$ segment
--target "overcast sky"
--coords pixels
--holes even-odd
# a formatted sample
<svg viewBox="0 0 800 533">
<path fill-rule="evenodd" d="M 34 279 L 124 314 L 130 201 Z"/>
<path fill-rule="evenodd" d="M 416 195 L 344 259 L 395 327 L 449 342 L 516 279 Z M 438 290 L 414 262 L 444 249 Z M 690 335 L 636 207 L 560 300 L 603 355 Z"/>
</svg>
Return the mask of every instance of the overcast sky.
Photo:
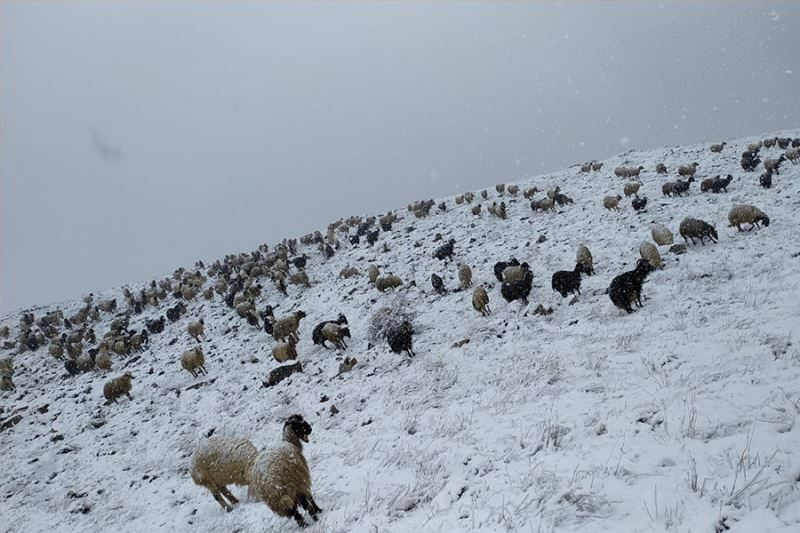
<svg viewBox="0 0 800 533">
<path fill-rule="evenodd" d="M 0 311 L 76 297 L 86 292 L 165 275 L 177 267 L 320 229 L 339 217 L 402 206 L 413 200 L 447 195 L 618 153 L 626 149 L 710 141 L 800 126 L 800 2 L 415 2 L 300 2 L 96 1 L 16 2 L 0 1 Z"/>
</svg>

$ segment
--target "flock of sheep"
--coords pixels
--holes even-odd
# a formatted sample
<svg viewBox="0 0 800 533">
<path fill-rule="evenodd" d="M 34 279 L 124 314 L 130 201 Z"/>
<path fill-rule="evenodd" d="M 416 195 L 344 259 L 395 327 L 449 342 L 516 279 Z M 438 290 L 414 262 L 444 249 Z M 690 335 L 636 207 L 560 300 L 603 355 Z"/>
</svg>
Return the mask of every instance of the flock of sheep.
<svg viewBox="0 0 800 533">
<path fill-rule="evenodd" d="M 169 278 L 154 280 L 138 291 L 122 290 L 128 308 L 120 312 L 116 298 L 97 302 L 91 293 L 77 312 L 69 317 L 57 309 L 37 318 L 32 312 L 23 313 L 14 340 L 8 327 L 0 328 L 4 349 L 35 352 L 47 345 L 49 355 L 62 361 L 67 375 L 109 371 L 130 356 L 147 349 L 152 336 L 164 333 L 166 324 L 180 322 L 190 310 L 192 301 L 221 299 L 234 315 L 273 338 L 272 355 L 278 364 L 263 385 L 270 388 L 303 368 L 298 360 L 299 328 L 307 313 L 299 309 L 276 318 L 273 305 L 257 306 L 264 293 L 264 283 L 271 282 L 277 292 L 287 297 L 291 285 L 299 292 L 313 285 L 305 267 L 318 251 L 318 260 L 327 261 L 344 247 L 376 246 L 381 232 L 390 232 L 401 217 L 396 211 L 377 216 L 354 216 L 331 223 L 324 235 L 320 230 L 297 239 L 287 239 L 271 249 L 266 243 L 249 253 L 230 255 L 207 266 L 199 261 L 192 270 L 180 268 Z M 195 483 L 208 489 L 224 509 L 229 510 L 238 502 L 227 488 L 229 484 L 246 485 L 279 516 L 292 517 L 302 526 L 306 523 L 299 510 L 303 509 L 315 520 L 321 511 L 311 495 L 310 469 L 303 455 L 302 442 L 307 442 L 312 427 L 298 414 L 285 419 L 282 443 L 260 453 L 248 440 L 212 436 L 199 446 L 192 459 L 191 476 Z M 658 246 L 671 246 L 672 253 L 685 253 L 685 246 L 675 244 L 671 229 L 657 223 L 650 228 L 654 243 L 642 241 L 635 267 L 612 278 L 606 292 L 613 305 L 629 313 L 642 306 L 642 286 L 649 273 L 665 267 Z M 489 205 L 490 191 L 457 195 L 454 206 L 468 205 L 473 216 L 482 217 L 482 200 L 490 216 L 505 220 L 511 210 L 505 200 L 523 195 L 533 212 L 547 213 L 576 203 L 556 186 L 541 192 L 536 186 L 522 191 L 518 185 L 497 184 L 495 200 Z M 768 189 L 786 159 L 794 164 L 800 160 L 800 139 L 770 138 L 748 146 L 741 159 L 742 170 L 752 172 L 763 162 L 764 173 L 759 176 L 759 184 Z M 436 234 L 431 256 L 445 269 L 454 266 L 459 285 L 452 291 L 472 291 L 472 307 L 483 316 L 490 315 L 491 284 L 473 284 L 473 269 L 464 262 L 456 262 L 459 243 Z M 530 265 L 513 258 L 495 263 L 493 273 L 500 285 L 499 295 L 507 301 L 528 301 L 534 282 Z M 582 276 L 595 274 L 592 252 L 583 244 L 576 250 L 575 267 L 552 273 L 551 288 L 562 297 L 580 293 Z M 639 196 L 644 165 L 616 167 L 613 174 L 628 181 L 621 185 L 623 195 L 615 194 L 604 197 L 601 204 L 609 211 L 619 211 L 622 197 L 630 198 L 636 212 L 645 211 L 648 198 Z M 198 316 L 186 323 L 186 333 L 196 345 L 180 354 L 180 366 L 194 378 L 207 374 L 205 354 L 201 343 L 207 340 L 204 318 Z M 351 334 L 346 315 L 340 312 L 336 318 L 318 322 L 311 333 L 312 344 L 346 351 Z M 365 275 L 368 286 L 380 293 L 397 290 L 407 284 L 398 276 L 371 263 L 364 274 L 355 266 L 345 266 L 338 274 L 343 280 Z M 389 322 L 381 333 L 390 350 L 413 357 L 414 323 L 405 317 Z M 753 205 L 736 205 L 730 210 L 727 223 L 741 231 L 770 224 L 769 216 Z M 714 224 L 689 216 L 680 222 L 678 232 L 687 244 L 719 239 Z M 677 167 L 678 180 L 663 183 L 663 196 L 678 198 L 689 194 L 700 166 L 695 162 Z M 128 370 L 104 383 L 103 396 L 111 404 L 126 396 L 130 401 L 134 374 Z M 453 207 L 429 200 L 409 204 L 408 210 L 417 220 L 430 216 L 434 208 L 443 212 Z M 700 192 L 725 193 L 734 177 L 709 176 L 701 182 Z M 0 359 L 0 391 L 14 391 L 12 358 Z M 439 272 L 429 274 L 433 293 L 441 295 L 450 292 Z M 100 338 L 95 330 L 103 315 L 113 315 L 108 331 Z M 352 370 L 357 362 L 356 357 L 346 357 L 337 376 Z M 600 172 L 604 164 L 594 161 L 581 165 L 581 172 Z M 144 329 L 131 329 L 131 318 L 145 314 Z M 728 143 L 710 145 L 711 153 L 722 154 Z M 655 175 L 668 174 L 666 164 L 656 164 Z M 783 150 L 778 157 L 767 158 L 765 151 Z M 552 310 L 540 305 L 535 313 L 548 315 Z"/>
</svg>

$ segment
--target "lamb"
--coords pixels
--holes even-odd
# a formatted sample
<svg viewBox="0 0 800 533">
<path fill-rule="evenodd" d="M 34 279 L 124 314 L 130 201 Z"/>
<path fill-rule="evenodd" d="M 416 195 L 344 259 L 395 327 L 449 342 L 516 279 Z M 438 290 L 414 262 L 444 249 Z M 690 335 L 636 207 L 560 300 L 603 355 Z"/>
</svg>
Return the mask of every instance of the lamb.
<svg viewBox="0 0 800 533">
<path fill-rule="evenodd" d="M 480 216 L 481 212 L 481 208 L 482 208 L 481 204 L 477 204 L 471 208 L 471 213 L 476 216 Z"/>
<path fill-rule="evenodd" d="M 389 289 L 394 289 L 398 287 L 403 285 L 402 280 L 397 276 L 391 273 L 387 275 L 382 277 L 377 278 L 375 282 L 375 286 L 380 292 L 384 292 Z"/>
<path fill-rule="evenodd" d="M 314 345 L 321 345 L 327 348 L 325 344 L 326 339 L 322 331 L 324 327 L 328 324 L 347 325 L 348 321 L 344 314 L 340 313 L 336 320 L 323 321 L 315 326 L 312 331 L 312 341 Z"/>
<path fill-rule="evenodd" d="M 701 239 L 701 243 L 704 247 L 704 238 L 708 238 L 713 242 L 717 242 L 718 236 L 717 232 L 713 226 L 704 221 L 690 217 L 687 217 L 680 223 L 679 232 L 687 243 L 691 240 L 692 244 L 695 244 L 695 238 Z"/>
<path fill-rule="evenodd" d="M 347 349 L 347 344 L 344 338 L 350 338 L 351 336 L 349 328 L 347 325 L 343 325 L 333 322 L 329 322 L 322 329 L 322 334 L 325 341 L 333 343 L 336 348 L 342 350 Z"/>
<path fill-rule="evenodd" d="M 557 271 L 552 275 L 551 284 L 553 291 L 560 293 L 562 297 L 566 297 L 569 293 L 576 293 L 580 295 L 581 274 L 584 270 L 582 263 L 577 263 L 573 271 Z"/>
<path fill-rule="evenodd" d="M 759 177 L 759 181 L 760 185 L 764 188 L 771 188 L 772 184 L 772 173 L 770 172 L 765 172 Z"/>
<path fill-rule="evenodd" d="M 636 196 L 632 201 L 632 207 L 637 213 L 643 211 L 646 207 L 648 200 L 646 196 L 640 197 Z"/>
<path fill-rule="evenodd" d="M 711 187 L 711 191 L 715 193 L 719 193 L 723 191 L 728 192 L 727 187 L 731 182 L 733 178 L 729 173 L 724 179 L 717 176 L 712 182 Z"/>
<path fill-rule="evenodd" d="M 392 352 L 399 353 L 405 352 L 410 358 L 416 355 L 413 349 L 413 337 L 414 330 L 412 324 L 406 320 L 389 328 L 386 333 L 387 341 Z"/>
<path fill-rule="evenodd" d="M 454 253 L 454 249 L 455 239 L 450 238 L 448 242 L 438 248 L 437 249 L 434 254 L 434 258 L 441 260 L 451 260 Z"/>
<path fill-rule="evenodd" d="M 678 180 L 672 183 L 672 193 L 678 196 L 683 196 L 683 194 L 688 194 L 689 189 L 692 182 L 694 182 L 694 177 L 690 176 L 687 181 Z"/>
<path fill-rule="evenodd" d="M 431 283 L 433 288 L 437 293 L 442 294 L 446 294 L 447 292 L 446 287 L 445 289 L 444 283 L 441 277 L 434 273 L 431 276 Z"/>
<path fill-rule="evenodd" d="M 584 245 L 580 245 L 577 250 L 576 255 L 576 262 L 581 264 L 583 267 L 583 272 L 589 275 L 594 275 L 593 258 L 591 253 L 589 249 Z"/>
<path fill-rule="evenodd" d="M 190 474 L 195 484 L 207 488 L 218 503 L 227 511 L 231 511 L 238 500 L 227 488 L 228 484 L 247 485 L 249 481 L 248 476 L 258 454 L 257 448 L 247 439 L 216 436 L 212 436 L 202 443 L 193 454 L 190 465 Z"/>
<path fill-rule="evenodd" d="M 301 528 L 307 525 L 297 507 L 303 507 L 315 522 L 322 510 L 316 503 L 311 493 L 311 479 L 307 462 L 303 454 L 302 442 L 308 442 L 312 428 L 300 415 L 294 414 L 286 420 L 283 430 L 283 442 L 258 454 L 247 474 L 247 479 L 250 489 L 257 498 L 265 503 L 278 516 L 294 518 Z"/>
<path fill-rule="evenodd" d="M 491 312 L 489 308 L 489 298 L 486 289 L 481 285 L 475 287 L 473 291 L 472 302 L 473 307 L 478 311 L 484 316 L 488 316 Z"/>
<path fill-rule="evenodd" d="M 503 272 L 503 283 L 501 286 L 501 295 L 509 302 L 519 299 L 526 302 L 532 288 L 533 275 L 528 264 L 524 262 L 519 266 L 507 267 Z"/>
<path fill-rule="evenodd" d="M 663 268 L 663 262 L 657 247 L 648 241 L 642 241 L 639 248 L 640 257 L 649 261 L 649 262 L 653 268 Z"/>
<path fill-rule="evenodd" d="M 276 321 L 273 327 L 273 337 L 279 341 L 283 341 L 288 337 L 292 337 L 297 341 L 299 340 L 299 336 L 297 332 L 299 326 L 300 320 L 306 316 L 306 312 L 299 310 L 288 316 Z"/>
<path fill-rule="evenodd" d="M 603 202 L 604 207 L 608 210 L 614 210 L 619 211 L 618 204 L 622 197 L 619 195 L 614 196 L 608 196 L 604 197 Z"/>
<path fill-rule="evenodd" d="M 133 399 L 130 393 L 132 386 L 131 382 L 132 378 L 132 373 L 127 372 L 119 376 L 108 381 L 104 384 L 103 391 L 104 396 L 108 402 L 117 403 L 117 399 L 124 395 L 128 397 L 129 401 Z"/>
<path fill-rule="evenodd" d="M 690 177 L 695 175 L 699 163 L 695 162 L 688 165 L 683 165 L 679 166 L 678 173 L 679 175 L 684 177 L 688 176 Z"/>
<path fill-rule="evenodd" d="M 786 160 L 786 154 L 781 154 L 780 158 L 774 159 L 766 158 L 763 163 L 765 170 L 774 174 L 780 174 L 779 168 L 782 162 Z"/>
<path fill-rule="evenodd" d="M 465 290 L 472 285 L 472 271 L 468 264 L 460 264 L 458 270 L 458 274 L 460 285 L 460 290 Z"/>
<path fill-rule="evenodd" d="M 616 276 L 612 281 L 609 287 L 608 292 L 610 298 L 616 307 L 624 310 L 629 313 L 633 313 L 635 309 L 631 308 L 634 303 L 641 307 L 641 291 L 644 280 L 649 273 L 653 271 L 653 267 L 647 259 L 640 259 L 637 264 L 635 269 Z"/>
<path fill-rule="evenodd" d="M 204 366 L 205 361 L 204 354 L 201 347 L 199 346 L 183 352 L 180 359 L 181 367 L 189 372 L 195 379 L 199 374 L 206 375 L 207 372 Z"/>
<path fill-rule="evenodd" d="M 721 142 L 723 143 L 713 144 L 710 147 L 710 151 L 714 153 L 719 153 L 723 150 L 727 143 L 725 142 Z"/>
<path fill-rule="evenodd" d="M 654 224 L 651 229 L 651 235 L 654 241 L 660 246 L 671 245 L 674 243 L 674 237 L 672 232 L 665 226 L 661 224 Z"/>
<path fill-rule="evenodd" d="M 296 349 L 297 343 L 293 337 L 289 337 L 288 342 L 280 342 L 275 345 L 272 350 L 273 357 L 278 363 L 283 363 L 289 360 L 294 360 L 297 358 L 298 354 Z"/>
<path fill-rule="evenodd" d="M 506 268 L 510 266 L 519 266 L 520 264 L 517 259 L 512 257 L 508 262 L 498 262 L 494 265 L 493 269 L 495 276 L 499 282 L 503 283 L 503 273 Z"/>
<path fill-rule="evenodd" d="M 195 341 L 200 342 L 200 337 L 202 337 L 202 340 L 208 340 L 204 333 L 204 321 L 202 317 L 196 322 L 192 322 L 187 326 L 187 330 L 189 334 Z"/>
<path fill-rule="evenodd" d="M 729 227 L 737 227 L 738 231 L 743 231 L 741 225 L 744 224 L 749 224 L 751 225 L 748 231 L 750 231 L 755 227 L 760 227 L 761 222 L 765 227 L 769 226 L 770 220 L 768 216 L 761 210 L 754 206 L 746 204 L 742 204 L 736 206 L 731 209 L 728 215 Z"/>
<path fill-rule="evenodd" d="M 657 163 L 656 168 L 656 172 L 659 174 L 667 174 L 668 172 L 666 165 L 663 163 Z"/>
<path fill-rule="evenodd" d="M 637 194 L 642 184 L 641 182 L 637 181 L 632 181 L 634 182 L 629 182 L 625 184 L 623 192 L 626 197 L 628 197 Z"/>
</svg>

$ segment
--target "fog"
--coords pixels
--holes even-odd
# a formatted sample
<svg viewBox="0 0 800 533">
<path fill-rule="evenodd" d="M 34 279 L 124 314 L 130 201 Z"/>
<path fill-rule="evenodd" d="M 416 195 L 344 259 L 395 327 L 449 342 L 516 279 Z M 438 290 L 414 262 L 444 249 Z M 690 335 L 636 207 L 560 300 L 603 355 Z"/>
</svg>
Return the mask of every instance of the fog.
<svg viewBox="0 0 800 533">
<path fill-rule="evenodd" d="M 800 126 L 800 2 L 462 2 L 290 2 L 192 2 L 163 0 L 156 2 L 0 2 L 0 312 L 76 297 L 83 293 L 168 274 L 175 268 L 320 229 L 339 217 L 403 206 L 413 200 L 452 194 L 637 148 L 723 139 Z"/>
</svg>

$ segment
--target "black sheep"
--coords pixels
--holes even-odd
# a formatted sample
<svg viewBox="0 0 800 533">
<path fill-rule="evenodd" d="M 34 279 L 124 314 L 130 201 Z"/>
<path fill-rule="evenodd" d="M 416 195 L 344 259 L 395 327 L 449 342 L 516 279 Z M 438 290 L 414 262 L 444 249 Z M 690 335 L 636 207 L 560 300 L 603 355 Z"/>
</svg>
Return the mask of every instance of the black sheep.
<svg viewBox="0 0 800 533">
<path fill-rule="evenodd" d="M 528 264 L 524 262 L 518 268 L 522 270 L 522 275 L 521 279 L 515 279 L 508 281 L 504 280 L 501 289 L 501 295 L 509 302 L 520 299 L 526 302 L 532 288 L 533 275 Z"/>
<path fill-rule="evenodd" d="M 386 336 L 390 348 L 394 353 L 398 353 L 406 352 L 410 357 L 414 357 L 416 355 L 412 348 L 413 340 L 412 336 L 414 332 L 413 327 L 410 322 L 404 321 L 401 323 L 393 326 L 387 331 Z"/>
<path fill-rule="evenodd" d="M 638 212 L 643 211 L 646 207 L 648 200 L 646 196 L 641 198 L 637 196 L 632 201 L 632 206 L 634 210 Z"/>
<path fill-rule="evenodd" d="M 448 242 L 442 245 L 435 251 L 434 256 L 436 259 L 443 260 L 451 260 L 454 253 L 454 249 L 455 239 L 451 238 Z"/>
<path fill-rule="evenodd" d="M 768 171 L 764 173 L 759 177 L 759 182 L 762 187 L 765 188 L 771 188 L 772 184 L 772 173 Z"/>
<path fill-rule="evenodd" d="M 792 138 L 778 138 L 777 142 L 780 149 L 787 149 L 792 142 Z"/>
<path fill-rule="evenodd" d="M 298 269 L 304 269 L 306 265 L 307 261 L 307 256 L 308 255 L 304 254 L 300 257 L 297 257 L 293 259 L 292 260 L 293 265 Z"/>
<path fill-rule="evenodd" d="M 434 273 L 431 276 L 431 282 L 432 286 L 437 293 L 442 294 L 448 293 L 444 285 L 443 281 L 441 277 Z"/>
<path fill-rule="evenodd" d="M 377 230 L 373 230 L 375 231 L 368 231 L 366 234 L 366 239 L 368 243 L 370 246 L 374 245 L 377 241 L 379 236 L 379 231 Z"/>
<path fill-rule="evenodd" d="M 160 318 L 153 320 L 146 320 L 146 326 L 147 330 L 152 334 L 156 334 L 160 333 L 164 331 L 165 323 L 165 317 L 161 316 Z"/>
<path fill-rule="evenodd" d="M 349 237 L 349 240 L 350 244 L 354 246 L 359 244 L 360 242 L 360 238 L 358 235 L 354 235 L 354 236 Z"/>
<path fill-rule="evenodd" d="M 81 373 L 75 360 L 67 359 L 64 364 L 66 371 L 71 375 L 77 375 Z"/>
<path fill-rule="evenodd" d="M 560 206 L 571 204 L 575 203 L 574 202 L 571 198 L 565 195 L 560 193 L 556 193 L 554 197 L 554 202 Z"/>
<path fill-rule="evenodd" d="M 499 282 L 503 282 L 502 274 L 505 269 L 510 266 L 520 266 L 519 261 L 515 258 L 512 257 L 509 261 L 505 262 L 497 262 L 494 266 L 494 273 Z"/>
<path fill-rule="evenodd" d="M 172 322 L 178 321 L 185 310 L 185 306 L 181 303 L 179 303 L 172 307 L 167 309 L 166 313 L 166 317 Z M 231 304 L 232 307 L 232 301 Z"/>
<path fill-rule="evenodd" d="M 715 193 L 719 193 L 723 191 L 727 192 L 727 187 L 731 182 L 733 178 L 729 173 L 726 178 L 714 178 L 714 179 L 711 185 L 711 190 Z"/>
<path fill-rule="evenodd" d="M 640 259 L 637 263 L 635 270 L 624 272 L 613 279 L 609 287 L 608 292 L 610 298 L 615 306 L 630 313 L 634 312 L 632 306 L 635 302 L 639 308 L 642 306 L 641 301 L 641 295 L 642 285 L 647 275 L 655 269 L 647 259 Z"/>
<path fill-rule="evenodd" d="M 551 284 L 553 291 L 559 292 L 564 297 L 571 293 L 576 293 L 580 295 L 581 273 L 585 271 L 584 267 L 581 263 L 577 263 L 573 271 L 558 271 L 553 274 Z"/>
<path fill-rule="evenodd" d="M 333 257 L 334 253 L 334 249 L 328 244 L 326 244 L 324 249 L 324 253 L 327 259 L 329 259 Z"/>
<path fill-rule="evenodd" d="M 688 193 L 691 183 L 694 182 L 694 177 L 690 176 L 687 181 L 678 180 L 673 182 L 673 186 L 672 193 L 681 196 Z"/>
<path fill-rule="evenodd" d="M 761 160 L 758 155 L 758 151 L 747 151 L 742 154 L 741 159 L 741 165 L 744 171 L 754 171 L 761 162 Z"/>
</svg>

